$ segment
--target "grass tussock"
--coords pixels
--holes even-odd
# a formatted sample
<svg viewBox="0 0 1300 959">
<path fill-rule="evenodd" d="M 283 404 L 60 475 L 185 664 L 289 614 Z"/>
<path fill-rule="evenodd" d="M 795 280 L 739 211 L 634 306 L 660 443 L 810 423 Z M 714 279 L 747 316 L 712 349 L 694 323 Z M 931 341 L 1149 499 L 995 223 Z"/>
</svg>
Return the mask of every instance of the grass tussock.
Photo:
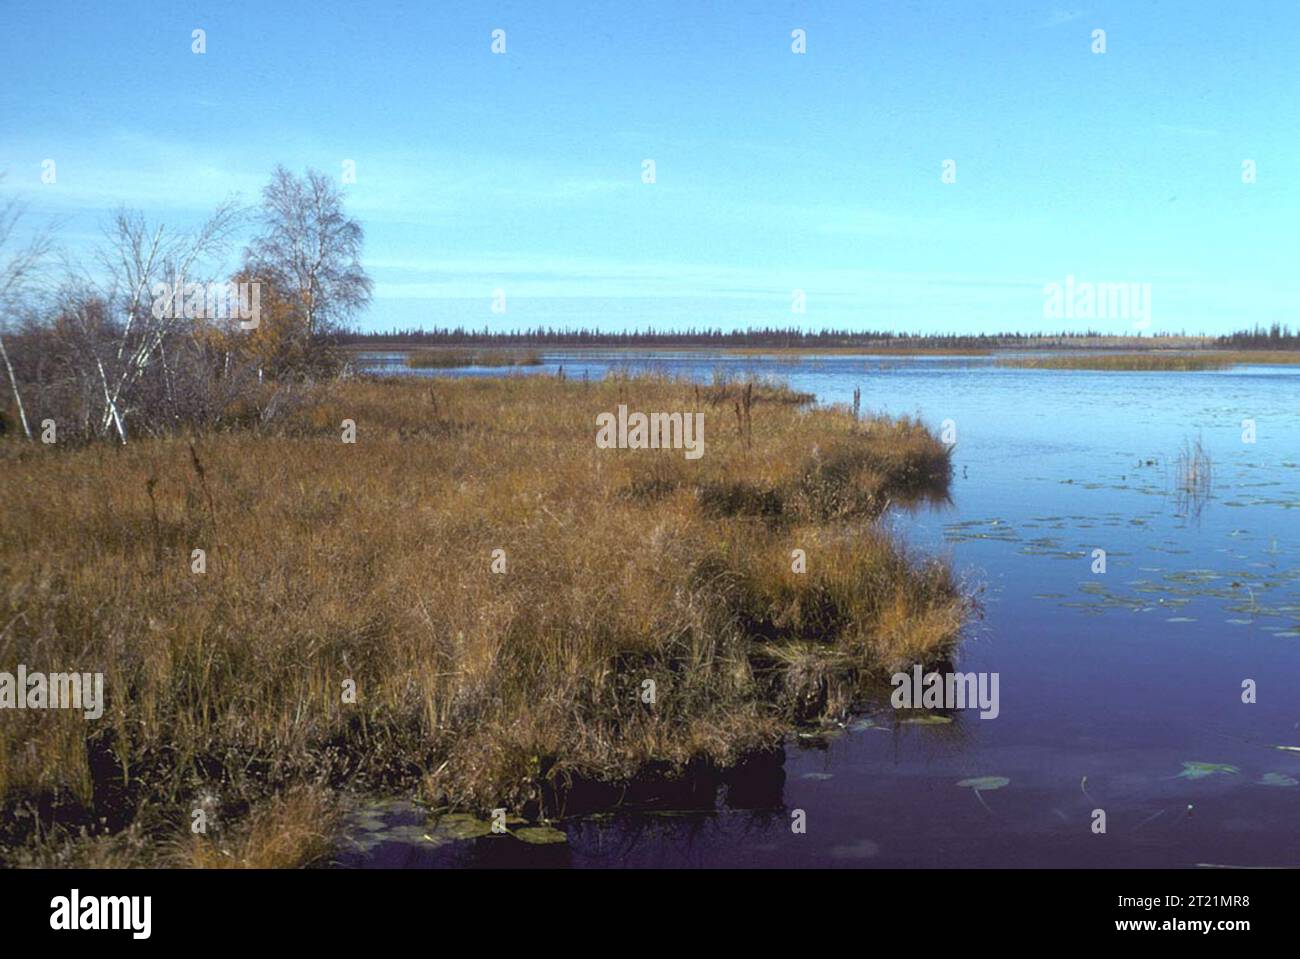
<svg viewBox="0 0 1300 959">
<path fill-rule="evenodd" d="M 5 493 L 0 531 L 0 669 L 104 672 L 108 706 L 97 722 L 65 710 L 6 711 L 0 726 L 0 860 L 39 863 L 54 855 L 98 863 L 158 861 L 199 865 L 283 865 L 319 855 L 324 793 L 415 786 L 429 802 L 536 813 L 547 786 L 576 777 L 614 782 L 699 760 L 723 765 L 773 743 L 794 724 L 842 715 L 855 684 L 898 666 L 942 660 L 956 641 L 969 605 L 945 564 L 915 558 L 871 522 L 888 505 L 945 489 L 949 452 L 916 420 L 856 419 L 843 409 L 809 409 L 785 387 L 621 378 L 589 383 L 533 377 L 426 382 L 353 381 L 324 388 L 263 428 L 61 450 L 9 439 L 0 444 Z M 595 417 L 623 403 L 636 410 L 703 412 L 705 455 L 692 461 L 679 450 L 597 449 Z M 195 838 L 188 828 L 194 808 L 212 809 L 221 832 Z M 356 444 L 341 442 L 343 420 L 355 422 Z M 194 549 L 205 550 L 205 571 L 194 573 Z"/>
<path fill-rule="evenodd" d="M 203 834 L 191 833 L 188 840 L 174 844 L 166 861 L 170 865 L 191 868 L 271 869 L 292 868 L 324 861 L 332 851 L 333 831 L 339 815 L 339 805 L 319 789 L 297 788 L 253 806 L 248 816 L 238 820 L 228 829 L 214 828 Z"/>
</svg>

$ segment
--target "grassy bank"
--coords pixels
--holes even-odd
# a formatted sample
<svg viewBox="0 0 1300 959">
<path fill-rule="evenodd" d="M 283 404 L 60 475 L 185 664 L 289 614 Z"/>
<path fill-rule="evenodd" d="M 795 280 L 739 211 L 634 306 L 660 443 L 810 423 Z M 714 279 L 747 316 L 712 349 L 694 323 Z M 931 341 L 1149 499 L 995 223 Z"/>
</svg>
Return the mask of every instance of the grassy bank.
<svg viewBox="0 0 1300 959">
<path fill-rule="evenodd" d="M 295 864 L 323 852 L 338 791 L 410 788 L 431 803 L 538 814 L 545 789 L 575 778 L 622 781 L 653 767 L 666 775 L 691 760 L 722 764 L 775 741 L 794 725 L 843 716 L 859 684 L 897 666 L 942 660 L 954 643 L 969 607 L 946 565 L 913 557 L 871 522 L 889 502 L 944 494 L 950 469 L 947 450 L 917 421 L 854 418 L 844 409 L 806 409 L 804 397 L 772 385 L 696 387 L 657 378 L 585 383 L 533 377 L 426 382 L 354 381 L 321 389 L 272 428 L 67 449 L 6 439 L 0 447 L 6 489 L 0 533 L 0 669 L 103 671 L 108 705 L 96 722 L 64 709 L 0 714 L 0 858 L 9 863 Z M 623 403 L 638 411 L 703 411 L 705 455 L 692 461 L 679 450 L 597 449 L 595 417 Z M 205 836 L 189 831 L 196 808 L 210 818 Z M 355 422 L 356 443 L 341 442 L 342 421 Z M 792 550 L 806 552 L 806 573 L 792 571 Z M 193 549 L 205 549 L 206 570 L 193 572 Z"/>
<path fill-rule="evenodd" d="M 1082 354 L 1076 353 L 1036 357 L 1008 357 L 997 360 L 999 366 L 1034 369 L 1120 371 L 1197 371 L 1227 369 L 1233 366 L 1247 364 L 1300 364 L 1300 351 L 1214 351 L 1183 353 L 1164 353 L 1155 351 L 1140 353 Z"/>
</svg>

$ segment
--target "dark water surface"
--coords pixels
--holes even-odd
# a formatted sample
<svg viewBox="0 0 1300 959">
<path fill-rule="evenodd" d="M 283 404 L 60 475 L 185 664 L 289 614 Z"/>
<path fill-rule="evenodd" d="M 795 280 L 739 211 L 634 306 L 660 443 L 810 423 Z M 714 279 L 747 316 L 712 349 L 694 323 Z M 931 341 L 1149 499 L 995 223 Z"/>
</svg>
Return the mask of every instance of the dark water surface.
<svg viewBox="0 0 1300 959">
<path fill-rule="evenodd" d="M 848 402 L 860 386 L 863 409 L 918 414 L 934 428 L 951 419 L 957 431 L 951 506 L 891 514 L 885 521 L 918 550 L 946 555 L 972 588 L 981 588 L 985 617 L 971 627 L 954 660 L 957 669 L 999 673 L 1000 715 L 989 720 L 968 709 L 939 724 L 899 723 L 887 700 L 829 740 L 791 738 L 779 763 L 766 763 L 709 791 L 700 810 L 627 811 L 560 822 L 568 843 L 530 845 L 508 836 L 439 844 L 425 839 L 424 813 L 398 802 L 362 813 L 338 862 L 354 866 L 470 866 L 474 865 L 675 866 L 1300 866 L 1300 442 L 1300 368 L 1261 366 L 1218 372 L 1095 372 L 999 368 L 986 358 L 886 358 L 840 355 L 783 357 L 587 351 L 545 354 L 546 365 L 508 375 L 602 376 L 610 368 L 654 369 L 708 381 L 717 373 L 775 375 L 824 402 Z M 1212 496 L 1192 503 L 1176 493 L 1177 459 L 1184 443 L 1200 437 L 1213 462 Z M 370 369 L 400 369 L 396 354 L 372 354 L 362 361 Z M 959 781 L 1003 776 L 1006 785 L 977 792 Z M 1256 682 L 1258 703 L 1242 703 L 1242 682 Z M 1106 550 L 1106 573 L 1092 573 L 1094 549 Z M 807 833 L 790 830 L 794 810 L 806 813 Z M 1097 808 L 1106 812 L 1106 834 L 1091 831 Z M 1256 443 L 1242 442 L 1245 419 L 1255 420 Z M 460 370 L 437 375 L 501 374 L 500 370 Z"/>
</svg>

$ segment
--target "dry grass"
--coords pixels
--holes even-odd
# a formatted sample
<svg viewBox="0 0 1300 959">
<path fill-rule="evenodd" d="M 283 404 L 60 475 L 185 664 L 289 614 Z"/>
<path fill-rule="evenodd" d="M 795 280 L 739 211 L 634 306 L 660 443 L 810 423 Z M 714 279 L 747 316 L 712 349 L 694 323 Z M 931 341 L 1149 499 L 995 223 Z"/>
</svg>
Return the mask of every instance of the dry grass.
<svg viewBox="0 0 1300 959">
<path fill-rule="evenodd" d="M 175 844 L 172 856 L 164 860 L 170 865 L 198 868 L 272 869 L 296 867 L 326 860 L 333 848 L 333 829 L 338 819 L 338 807 L 329 796 L 316 789 L 297 788 L 284 795 L 277 795 L 253 807 L 251 813 L 228 830 L 212 829 L 201 835 L 192 832 L 188 840 Z"/>
<path fill-rule="evenodd" d="M 1300 351 L 1235 351 L 1167 352 L 1152 351 L 1140 353 L 1113 353 L 1091 354 L 1074 353 L 1036 357 L 1009 357 L 998 360 L 998 365 L 1019 368 L 1115 371 L 1196 371 L 1225 369 L 1238 365 L 1261 364 L 1300 364 Z"/>
<path fill-rule="evenodd" d="M 1232 364 L 1251 365 L 1291 365 L 1300 364 L 1300 350 L 1238 350 L 1213 353 L 1214 356 L 1223 358 Z"/>
<path fill-rule="evenodd" d="M 318 854 L 324 794 L 417 785 L 430 802 L 536 812 L 543 784 L 571 777 L 616 780 L 701 758 L 721 765 L 774 741 L 793 724 L 843 712 L 845 685 L 902 664 L 939 661 L 954 645 L 968 607 L 946 565 L 912 558 L 871 523 L 888 502 L 942 492 L 950 471 L 947 449 L 914 420 L 856 420 L 844 410 L 806 410 L 790 391 L 759 385 L 744 429 L 733 411 L 744 391 L 733 383 L 701 388 L 660 379 L 613 379 L 590 384 L 532 377 L 410 383 L 362 381 L 333 385 L 275 429 L 59 450 L 10 439 L 0 444 L 5 495 L 0 533 L 0 669 L 103 671 L 109 705 L 94 723 L 68 711 L 8 711 L 0 717 L 0 859 L 286 865 Z M 596 414 L 623 403 L 642 411 L 704 411 L 705 456 L 691 462 L 676 450 L 599 450 L 594 443 Z M 208 840 L 189 835 L 191 809 L 212 807 L 225 831 Z M 356 445 L 340 442 L 342 420 L 356 421 Z M 807 551 L 807 573 L 791 571 L 793 549 Z M 206 573 L 191 572 L 193 549 L 206 549 Z M 493 550 L 505 550 L 506 572 L 492 572 Z M 657 685 L 654 705 L 641 701 L 645 679 Z M 357 703 L 343 702 L 344 682 L 356 682 Z"/>
</svg>

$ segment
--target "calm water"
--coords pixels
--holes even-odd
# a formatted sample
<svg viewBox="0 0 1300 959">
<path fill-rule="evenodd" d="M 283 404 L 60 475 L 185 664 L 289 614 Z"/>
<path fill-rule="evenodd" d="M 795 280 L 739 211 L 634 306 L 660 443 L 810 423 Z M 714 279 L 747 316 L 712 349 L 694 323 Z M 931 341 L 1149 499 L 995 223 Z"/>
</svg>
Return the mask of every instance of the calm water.
<svg viewBox="0 0 1300 959">
<path fill-rule="evenodd" d="M 1300 442 L 1300 369 L 1255 366 L 1205 373 L 1115 373 L 1003 369 L 983 358 L 767 357 L 583 352 L 546 354 L 547 365 L 521 373 L 601 377 L 609 368 L 651 368 L 707 380 L 717 371 L 781 376 L 824 402 L 848 402 L 860 386 L 864 409 L 919 414 L 933 427 L 952 419 L 957 433 L 951 507 L 890 515 L 886 521 L 919 550 L 944 554 L 982 598 L 986 616 L 972 626 L 955 659 L 957 669 L 1000 674 L 1000 716 L 981 720 L 975 710 L 955 713 L 947 725 L 898 724 L 887 700 L 829 741 L 791 739 L 780 762 L 756 764 L 695 798 L 699 808 L 628 812 L 562 822 L 568 843 L 535 847 L 504 836 L 433 847 L 419 838 L 423 817 L 401 803 L 377 809 L 338 860 L 345 865 L 404 866 L 570 864 L 574 866 L 1091 866 L 1300 865 L 1300 754 L 1271 747 L 1300 745 Z M 1213 460 L 1213 495 L 1197 509 L 1175 494 L 1176 461 L 1184 442 L 1199 437 Z M 1006 777 L 1007 785 L 977 793 L 956 783 L 973 777 Z M 1258 683 L 1257 704 L 1241 702 L 1245 679 Z M 1107 551 L 1106 573 L 1092 573 L 1094 548 Z M 791 832 L 791 812 L 806 812 L 807 833 Z M 1091 832 L 1094 809 L 1106 811 L 1106 834 Z M 1242 442 L 1242 420 L 1256 422 L 1257 442 Z M 371 369 L 394 363 L 376 354 Z"/>
</svg>

